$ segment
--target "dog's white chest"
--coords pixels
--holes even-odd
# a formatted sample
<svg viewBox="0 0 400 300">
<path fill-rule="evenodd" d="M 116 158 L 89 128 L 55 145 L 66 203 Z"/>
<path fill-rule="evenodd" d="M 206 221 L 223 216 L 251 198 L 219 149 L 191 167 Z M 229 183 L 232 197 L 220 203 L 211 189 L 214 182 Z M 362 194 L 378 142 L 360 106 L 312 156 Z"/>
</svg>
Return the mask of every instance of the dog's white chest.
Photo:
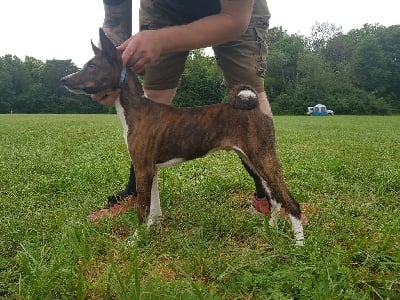
<svg viewBox="0 0 400 300">
<path fill-rule="evenodd" d="M 128 145 L 127 141 L 128 131 L 128 125 L 126 121 L 125 112 L 125 111 L 121 104 L 120 105 L 120 101 L 119 96 L 115 103 L 115 107 L 120 120 L 123 127 L 123 132 L 125 144 Z"/>
</svg>

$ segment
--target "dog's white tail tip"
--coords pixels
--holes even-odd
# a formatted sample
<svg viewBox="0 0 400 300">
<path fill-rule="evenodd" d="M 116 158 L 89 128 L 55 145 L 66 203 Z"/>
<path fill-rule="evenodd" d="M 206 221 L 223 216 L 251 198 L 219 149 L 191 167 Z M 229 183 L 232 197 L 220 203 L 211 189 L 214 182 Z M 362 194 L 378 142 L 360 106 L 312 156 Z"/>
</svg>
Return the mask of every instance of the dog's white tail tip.
<svg viewBox="0 0 400 300">
<path fill-rule="evenodd" d="M 253 99 L 257 97 L 257 95 L 251 90 L 245 89 L 247 90 L 241 90 L 238 94 L 238 95 L 242 100 L 249 99 Z"/>
</svg>

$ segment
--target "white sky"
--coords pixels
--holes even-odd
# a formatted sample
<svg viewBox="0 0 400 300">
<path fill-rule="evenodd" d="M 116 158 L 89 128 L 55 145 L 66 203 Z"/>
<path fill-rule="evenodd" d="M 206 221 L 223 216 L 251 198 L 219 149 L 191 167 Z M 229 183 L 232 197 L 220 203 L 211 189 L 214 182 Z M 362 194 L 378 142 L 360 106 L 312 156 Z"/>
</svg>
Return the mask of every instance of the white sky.
<svg viewBox="0 0 400 300">
<path fill-rule="evenodd" d="M 38 0 L 10 0 L 2 2 L 0 9 L 0 56 L 7 54 L 15 55 L 22 59 L 27 55 L 44 61 L 48 59 L 70 59 L 80 67 L 92 56 L 90 38 L 97 44 L 98 36 L 98 28 L 102 25 L 104 11 L 101 0 Z M 361 28 L 365 23 L 373 24 L 378 23 L 385 26 L 400 24 L 398 0 L 382 0 L 378 1 L 364 0 L 338 0 L 334 1 L 314 0 L 267 0 L 272 16 L 270 22 L 270 27 L 282 26 L 289 33 L 310 34 L 312 25 L 318 22 L 327 22 L 342 26 L 344 32 L 357 28 Z M 134 14 L 133 27 L 134 33 L 137 29 L 137 12 L 140 0 L 133 0 L 133 10 Z"/>
</svg>

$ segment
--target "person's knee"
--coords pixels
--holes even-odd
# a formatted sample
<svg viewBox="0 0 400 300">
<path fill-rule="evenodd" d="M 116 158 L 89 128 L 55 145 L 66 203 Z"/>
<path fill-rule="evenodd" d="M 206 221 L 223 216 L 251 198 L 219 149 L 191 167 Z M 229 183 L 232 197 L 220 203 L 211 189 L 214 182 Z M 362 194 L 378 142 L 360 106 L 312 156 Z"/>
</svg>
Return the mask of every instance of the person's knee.
<svg viewBox="0 0 400 300">
<path fill-rule="evenodd" d="M 170 105 L 176 93 L 176 88 L 172 89 L 160 90 L 151 90 L 145 89 L 145 93 L 146 97 L 154 101 L 155 102 Z"/>
<path fill-rule="evenodd" d="M 267 115 L 272 117 L 272 111 L 267 97 L 266 92 L 259 92 L 257 96 L 258 96 L 260 108 L 263 113 Z"/>
</svg>

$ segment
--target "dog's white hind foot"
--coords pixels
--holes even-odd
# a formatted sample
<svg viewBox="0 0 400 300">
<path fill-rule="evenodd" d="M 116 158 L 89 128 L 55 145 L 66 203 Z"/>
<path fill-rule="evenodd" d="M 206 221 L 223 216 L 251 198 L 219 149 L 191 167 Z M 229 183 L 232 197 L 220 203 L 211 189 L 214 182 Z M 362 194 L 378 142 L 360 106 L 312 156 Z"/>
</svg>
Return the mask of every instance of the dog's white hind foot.
<svg viewBox="0 0 400 300">
<path fill-rule="evenodd" d="M 303 246 L 304 244 L 304 237 L 303 228 L 302 224 L 301 219 L 295 217 L 290 214 L 289 213 L 289 218 L 292 225 L 292 229 L 293 231 L 296 243 L 296 246 Z"/>
</svg>

